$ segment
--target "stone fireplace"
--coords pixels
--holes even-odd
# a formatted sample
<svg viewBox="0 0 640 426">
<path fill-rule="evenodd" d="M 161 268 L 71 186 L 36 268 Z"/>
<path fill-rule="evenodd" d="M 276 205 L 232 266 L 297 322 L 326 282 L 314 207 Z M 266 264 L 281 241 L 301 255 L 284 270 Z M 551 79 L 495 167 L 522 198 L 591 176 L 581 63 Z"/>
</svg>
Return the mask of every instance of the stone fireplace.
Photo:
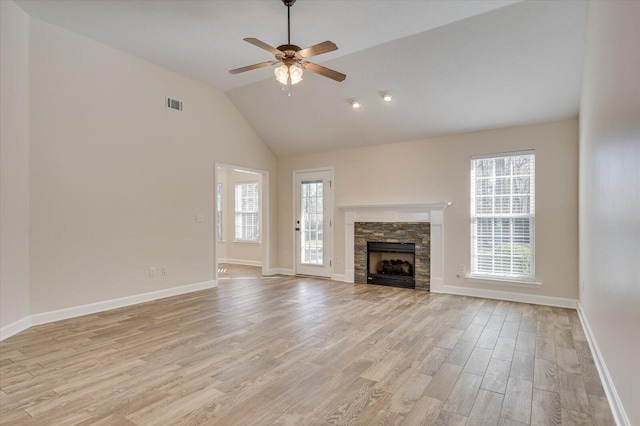
<svg viewBox="0 0 640 426">
<path fill-rule="evenodd" d="M 420 244 L 422 252 L 427 253 L 422 259 L 428 259 L 428 268 L 424 260 L 418 264 L 417 259 L 414 273 L 417 277 L 419 269 L 421 274 L 414 288 L 439 292 L 443 291 L 443 253 L 444 209 L 452 203 L 446 202 L 439 203 L 405 204 L 353 205 L 342 205 L 338 207 L 344 212 L 345 270 L 344 282 L 368 282 L 366 275 L 367 267 L 366 240 L 359 240 L 359 246 L 356 245 L 356 224 L 368 223 L 374 226 L 382 224 L 393 224 L 403 237 L 409 237 L 408 232 L 412 232 L 410 239 L 415 237 L 419 242 L 405 241 L 409 243 Z M 409 227 L 416 224 L 428 227 L 429 244 L 425 246 L 425 242 L 417 237 L 416 230 L 404 229 L 405 225 Z M 356 264 L 361 264 L 356 273 Z"/>
<path fill-rule="evenodd" d="M 425 290 L 430 290 L 430 224 L 426 222 L 355 222 L 354 227 L 354 282 L 359 283 L 367 283 Z"/>
</svg>

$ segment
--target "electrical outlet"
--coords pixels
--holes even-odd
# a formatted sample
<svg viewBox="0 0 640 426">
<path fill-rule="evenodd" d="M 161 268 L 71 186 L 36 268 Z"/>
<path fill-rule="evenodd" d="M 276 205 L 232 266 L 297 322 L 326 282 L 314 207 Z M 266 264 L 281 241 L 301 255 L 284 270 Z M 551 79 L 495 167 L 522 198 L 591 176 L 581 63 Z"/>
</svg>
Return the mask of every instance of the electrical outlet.
<svg viewBox="0 0 640 426">
<path fill-rule="evenodd" d="M 161 270 L 161 272 L 162 276 L 166 276 L 167 274 L 167 269 L 166 267 L 162 267 Z"/>
<path fill-rule="evenodd" d="M 456 274 L 456 278 L 460 279 L 460 278 L 464 277 L 465 273 L 465 265 L 463 264 L 459 264 L 458 269 Z"/>
<path fill-rule="evenodd" d="M 149 277 L 153 278 L 154 277 L 156 276 L 156 271 L 154 267 L 150 267 L 149 270 Z"/>
<path fill-rule="evenodd" d="M 199 214 L 196 214 L 195 217 L 195 222 L 198 223 L 202 223 L 203 221 L 203 215 Z"/>
</svg>

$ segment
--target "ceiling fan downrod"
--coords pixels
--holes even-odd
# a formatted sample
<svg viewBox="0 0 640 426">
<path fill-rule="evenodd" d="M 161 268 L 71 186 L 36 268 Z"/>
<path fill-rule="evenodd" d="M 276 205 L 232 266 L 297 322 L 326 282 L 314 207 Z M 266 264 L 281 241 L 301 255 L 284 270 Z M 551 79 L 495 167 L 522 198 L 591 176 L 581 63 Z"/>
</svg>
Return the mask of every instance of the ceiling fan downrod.
<svg viewBox="0 0 640 426">
<path fill-rule="evenodd" d="M 291 46 L 290 35 L 290 7 L 294 4 L 296 0 L 282 0 L 282 1 L 287 8 L 287 29 L 288 37 L 287 44 Z"/>
</svg>

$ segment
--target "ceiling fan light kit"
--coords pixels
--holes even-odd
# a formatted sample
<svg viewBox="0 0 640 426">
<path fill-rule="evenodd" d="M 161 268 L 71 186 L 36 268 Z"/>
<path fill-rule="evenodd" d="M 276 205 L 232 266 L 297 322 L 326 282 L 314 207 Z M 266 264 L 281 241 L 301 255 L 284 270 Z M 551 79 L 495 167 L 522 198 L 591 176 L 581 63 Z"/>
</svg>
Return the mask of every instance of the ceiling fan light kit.
<svg viewBox="0 0 640 426">
<path fill-rule="evenodd" d="M 277 81 L 284 85 L 294 85 L 302 81 L 302 76 L 303 72 L 301 68 L 295 65 L 283 65 L 274 69 L 274 73 Z"/>
<path fill-rule="evenodd" d="M 243 40 L 271 53 L 275 56 L 275 60 L 267 61 L 235 69 L 228 71 L 232 74 L 236 74 L 256 69 L 281 63 L 282 65 L 276 68 L 274 72 L 277 81 L 284 85 L 283 89 L 290 95 L 290 87 L 302 81 L 303 69 L 321 75 L 339 82 L 343 81 L 347 75 L 308 61 L 305 59 L 339 49 L 332 41 L 327 41 L 302 49 L 296 45 L 292 45 L 290 39 L 290 7 L 294 4 L 296 0 L 282 0 L 283 4 L 287 7 L 287 26 L 288 42 L 275 48 L 255 38 L 246 38 Z"/>
</svg>

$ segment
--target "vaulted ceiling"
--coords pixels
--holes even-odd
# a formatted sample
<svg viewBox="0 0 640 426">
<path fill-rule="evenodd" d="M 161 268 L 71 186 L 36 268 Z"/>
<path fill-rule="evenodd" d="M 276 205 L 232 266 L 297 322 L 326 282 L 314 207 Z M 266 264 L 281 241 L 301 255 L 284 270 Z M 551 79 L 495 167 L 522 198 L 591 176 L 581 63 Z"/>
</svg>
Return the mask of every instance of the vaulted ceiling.
<svg viewBox="0 0 640 426">
<path fill-rule="evenodd" d="M 270 67 L 232 76 L 227 70 L 272 59 L 269 53 L 241 40 L 251 36 L 275 46 L 286 43 L 286 8 L 280 0 L 191 1 L 135 0 L 126 1 L 20 0 L 16 1 L 28 14 L 222 89 L 277 156 L 289 156 L 359 146 L 397 142 L 450 133 L 558 120 L 577 116 L 580 101 L 586 1 L 526 1 L 298 0 L 291 9 L 291 42 L 303 47 L 331 39 L 340 50 L 316 57 L 313 61 L 347 74 L 347 79 L 341 84 L 307 71 L 290 96 L 285 96 Z M 362 101 L 363 109 L 353 111 L 349 102 L 353 97 Z M 383 103 L 381 93 L 388 90 L 395 96 L 391 103 Z"/>
</svg>

